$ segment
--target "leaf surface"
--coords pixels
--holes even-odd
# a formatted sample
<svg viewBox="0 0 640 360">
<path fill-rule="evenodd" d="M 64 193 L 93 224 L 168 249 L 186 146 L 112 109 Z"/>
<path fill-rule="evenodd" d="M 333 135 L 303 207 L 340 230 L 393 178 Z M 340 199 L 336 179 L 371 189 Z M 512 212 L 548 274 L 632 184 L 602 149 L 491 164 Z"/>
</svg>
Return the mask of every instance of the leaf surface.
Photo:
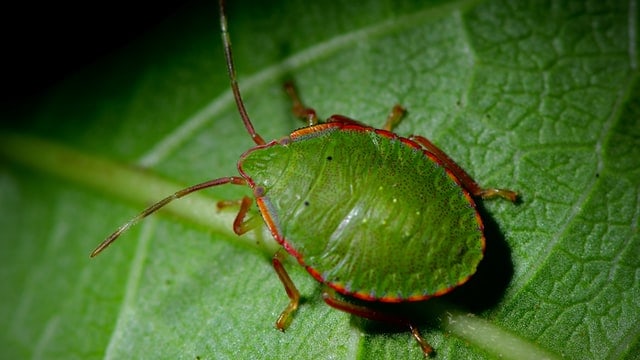
<svg viewBox="0 0 640 360">
<path fill-rule="evenodd" d="M 258 3 L 243 0 L 229 5 L 229 23 L 241 88 L 256 128 L 265 139 L 280 138 L 301 125 L 291 114 L 281 83 L 293 78 L 305 102 L 324 117 L 339 113 L 380 127 L 392 105 L 400 103 L 409 110 L 397 133 L 425 135 L 451 155 L 482 184 L 519 190 L 523 201 L 517 205 L 499 201 L 483 202 L 488 238 L 487 255 L 474 279 L 450 295 L 409 308 L 419 314 L 421 331 L 442 359 L 543 358 L 608 359 L 633 358 L 640 350 L 640 234 L 640 87 L 638 83 L 638 5 L 636 1 L 572 2 L 469 1 L 432 2 L 400 1 Z M 215 201 L 251 194 L 242 187 L 226 186 L 196 194 L 134 228 L 98 258 L 89 261 L 88 253 L 109 233 L 148 204 L 184 186 L 236 173 L 236 161 L 252 144 L 241 124 L 231 97 L 219 37 L 215 5 L 195 5 L 121 52 L 67 80 L 35 106 L 33 114 L 0 129 L 0 205 L 2 297 L 0 311 L 5 325 L 0 340 L 1 358 L 173 358 L 419 359 L 423 356 L 408 332 L 365 321 L 331 309 L 320 298 L 321 287 L 293 262 L 286 265 L 305 298 L 287 333 L 277 332 L 272 325 L 288 299 L 269 262 L 276 245 L 264 234 L 236 237 L 231 230 L 233 211 L 215 211 Z"/>
</svg>

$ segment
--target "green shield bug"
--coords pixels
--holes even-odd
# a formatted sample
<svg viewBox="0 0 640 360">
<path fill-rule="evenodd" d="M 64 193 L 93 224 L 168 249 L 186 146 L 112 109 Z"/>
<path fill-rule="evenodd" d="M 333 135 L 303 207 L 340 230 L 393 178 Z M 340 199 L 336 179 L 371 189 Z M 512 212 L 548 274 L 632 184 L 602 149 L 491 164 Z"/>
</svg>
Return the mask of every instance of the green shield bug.
<svg viewBox="0 0 640 360">
<path fill-rule="evenodd" d="M 203 189 L 226 184 L 245 185 L 252 190 L 258 211 L 274 238 L 283 247 L 273 256 L 273 266 L 291 300 L 275 323 L 280 331 L 286 328 L 298 306 L 300 294 L 282 264 L 287 252 L 324 286 L 323 299 L 330 306 L 357 316 L 407 326 L 426 356 L 434 351 L 410 319 L 372 309 L 365 304 L 421 301 L 447 293 L 468 280 L 475 272 L 484 254 L 485 243 L 483 223 L 473 198 L 503 198 L 514 202 L 518 195 L 510 190 L 481 187 L 445 153 L 424 137 L 416 135 L 403 137 L 391 132 L 405 111 L 400 105 L 394 106 L 382 128 L 378 129 L 340 115 L 334 115 L 320 123 L 314 110 L 303 105 L 291 84 L 285 88 L 293 103 L 293 113 L 307 122 L 307 126 L 280 139 L 267 142 L 256 132 L 244 106 L 237 82 L 223 0 L 219 0 L 222 37 L 231 86 L 240 116 L 248 133 L 256 145 L 241 156 L 237 164 L 239 175 L 214 179 L 181 190 L 157 202 L 120 227 L 91 253 L 91 257 L 98 255 L 132 225 L 174 200 Z M 245 197 L 238 202 L 220 202 L 219 207 L 240 204 L 233 226 L 238 235 L 254 229 L 256 222 L 250 221 L 251 198 Z M 340 297 L 360 299 L 359 306 Z"/>
</svg>

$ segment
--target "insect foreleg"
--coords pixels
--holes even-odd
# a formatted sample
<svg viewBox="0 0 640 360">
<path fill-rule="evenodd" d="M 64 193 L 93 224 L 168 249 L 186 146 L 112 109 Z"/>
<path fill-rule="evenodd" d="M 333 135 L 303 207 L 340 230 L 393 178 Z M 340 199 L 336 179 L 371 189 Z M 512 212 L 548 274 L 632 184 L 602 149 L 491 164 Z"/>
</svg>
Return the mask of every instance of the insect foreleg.
<svg viewBox="0 0 640 360">
<path fill-rule="evenodd" d="M 238 206 L 240 207 L 236 216 L 233 223 L 233 228 L 234 232 L 238 235 L 242 235 L 249 231 L 254 229 L 259 226 L 263 222 L 256 220 L 262 220 L 258 217 L 254 216 L 247 218 L 247 214 L 249 210 L 252 203 L 251 198 L 244 196 L 241 200 L 233 201 L 220 201 L 217 203 L 217 207 L 219 210 L 227 207 L 234 206 Z"/>
</svg>

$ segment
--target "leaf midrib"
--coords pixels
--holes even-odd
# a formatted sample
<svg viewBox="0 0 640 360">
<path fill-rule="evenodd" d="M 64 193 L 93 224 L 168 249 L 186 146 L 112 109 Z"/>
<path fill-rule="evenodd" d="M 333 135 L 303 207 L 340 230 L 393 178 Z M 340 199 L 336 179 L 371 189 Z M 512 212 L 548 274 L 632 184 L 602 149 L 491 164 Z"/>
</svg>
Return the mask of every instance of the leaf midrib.
<svg viewBox="0 0 640 360">
<path fill-rule="evenodd" d="M 243 96 L 253 93 L 267 83 L 272 83 L 286 74 L 327 58 L 367 38 L 372 38 L 392 33 L 425 21 L 425 20 L 438 18 L 455 13 L 461 13 L 482 0 L 464 0 L 449 3 L 415 13 L 396 17 L 363 28 L 340 34 L 295 53 L 275 64 L 271 65 L 248 77 L 238 80 Z M 137 164 L 148 168 L 158 164 L 178 149 L 211 121 L 221 116 L 223 112 L 233 106 L 234 100 L 231 90 L 227 89 L 201 108 L 192 115 L 184 119 L 178 127 L 159 141 L 137 160 Z M 230 28 L 231 35 L 233 38 L 233 28 Z"/>
</svg>

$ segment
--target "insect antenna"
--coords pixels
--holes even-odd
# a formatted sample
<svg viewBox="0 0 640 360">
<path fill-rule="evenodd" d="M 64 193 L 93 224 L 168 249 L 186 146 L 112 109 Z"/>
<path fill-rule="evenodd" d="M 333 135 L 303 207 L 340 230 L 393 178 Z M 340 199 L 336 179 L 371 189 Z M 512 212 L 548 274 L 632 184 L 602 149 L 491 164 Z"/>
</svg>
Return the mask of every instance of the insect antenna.
<svg viewBox="0 0 640 360">
<path fill-rule="evenodd" d="M 237 107 L 245 127 L 255 143 L 261 145 L 265 144 L 264 139 L 258 134 L 257 134 L 247 113 L 244 104 L 237 81 L 237 77 L 234 64 L 230 38 L 227 27 L 227 22 L 224 5 L 224 0 L 219 0 L 220 19 L 221 31 L 227 67 L 232 90 Z"/>
<path fill-rule="evenodd" d="M 183 197 L 187 195 L 207 188 L 230 183 L 238 185 L 246 185 L 244 178 L 235 176 L 231 177 L 225 177 L 211 180 L 182 189 L 167 197 L 155 203 L 147 208 L 130 220 L 121 226 L 113 233 L 104 240 L 90 255 L 92 258 L 96 256 L 110 245 L 124 232 L 141 220 L 157 211 L 172 201 Z"/>
</svg>

